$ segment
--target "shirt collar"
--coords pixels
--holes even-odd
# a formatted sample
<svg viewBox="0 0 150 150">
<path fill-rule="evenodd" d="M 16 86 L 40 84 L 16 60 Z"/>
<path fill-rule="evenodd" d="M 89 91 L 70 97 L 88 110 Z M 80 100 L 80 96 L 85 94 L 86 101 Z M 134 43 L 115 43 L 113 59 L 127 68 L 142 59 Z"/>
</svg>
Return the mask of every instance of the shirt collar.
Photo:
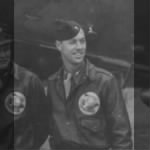
<svg viewBox="0 0 150 150">
<path fill-rule="evenodd" d="M 88 77 L 89 63 L 88 59 L 87 58 L 84 62 L 79 68 L 73 75 L 72 77 L 73 81 L 77 84 L 79 84 L 81 80 L 87 78 Z M 62 66 L 57 73 L 56 77 L 58 78 L 56 79 L 64 80 L 67 75 L 67 73 L 64 68 L 63 66 Z"/>
<path fill-rule="evenodd" d="M 93 66 L 91 66 L 91 64 L 89 60 L 87 59 L 86 59 L 83 65 L 81 66 L 83 67 L 80 67 L 79 71 L 76 72 L 76 76 L 77 75 L 81 74 L 81 72 L 86 76 L 88 77 L 89 75 L 89 69 L 93 68 Z M 56 78 L 60 79 L 62 77 L 63 79 L 64 71 L 64 67 L 62 66 L 55 75 L 56 75 Z"/>
</svg>

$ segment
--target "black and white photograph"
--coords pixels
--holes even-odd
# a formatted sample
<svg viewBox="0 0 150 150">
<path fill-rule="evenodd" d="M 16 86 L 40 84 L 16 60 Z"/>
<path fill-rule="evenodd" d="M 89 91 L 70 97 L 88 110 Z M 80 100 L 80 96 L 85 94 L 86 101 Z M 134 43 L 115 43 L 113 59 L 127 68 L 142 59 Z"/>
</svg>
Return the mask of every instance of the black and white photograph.
<svg viewBox="0 0 150 150">
<path fill-rule="evenodd" d="M 150 91 L 149 34 L 149 2 L 146 0 L 84 0 L 0 0 L 0 150 L 150 150 Z"/>
</svg>

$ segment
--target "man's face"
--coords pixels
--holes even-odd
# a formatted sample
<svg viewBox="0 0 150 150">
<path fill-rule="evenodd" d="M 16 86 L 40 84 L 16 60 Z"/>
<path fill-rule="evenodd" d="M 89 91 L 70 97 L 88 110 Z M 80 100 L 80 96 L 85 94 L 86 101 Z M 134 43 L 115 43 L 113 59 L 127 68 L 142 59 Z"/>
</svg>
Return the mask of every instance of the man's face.
<svg viewBox="0 0 150 150">
<path fill-rule="evenodd" d="M 0 47 L 0 71 L 2 69 L 6 69 L 8 66 L 10 62 L 10 55 L 11 57 L 10 46 L 8 45 L 3 45 L 1 46 Z"/>
<path fill-rule="evenodd" d="M 84 32 L 81 28 L 79 32 L 74 38 L 67 40 L 61 42 L 59 41 L 56 42 L 56 46 L 61 53 L 63 61 L 66 63 L 68 63 L 74 65 L 82 63 L 84 59 L 86 52 L 86 41 Z"/>
</svg>

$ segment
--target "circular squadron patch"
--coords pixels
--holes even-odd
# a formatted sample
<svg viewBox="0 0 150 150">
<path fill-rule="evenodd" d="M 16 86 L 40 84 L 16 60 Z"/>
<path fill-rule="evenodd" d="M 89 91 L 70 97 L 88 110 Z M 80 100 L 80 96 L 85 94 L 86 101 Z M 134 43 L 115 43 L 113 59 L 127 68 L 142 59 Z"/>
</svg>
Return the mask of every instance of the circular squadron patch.
<svg viewBox="0 0 150 150">
<path fill-rule="evenodd" d="M 100 107 L 100 100 L 97 94 L 93 92 L 88 92 L 86 93 L 80 96 L 82 97 L 79 98 L 79 101 L 78 105 L 79 103 L 79 108 L 82 113 L 86 115 L 92 115 L 96 114 Z"/>
<path fill-rule="evenodd" d="M 12 92 L 8 94 L 5 99 L 5 106 L 8 112 L 9 112 L 14 115 L 20 115 L 25 110 L 26 104 L 26 99 L 24 95 L 22 93 L 18 92 Z"/>
</svg>

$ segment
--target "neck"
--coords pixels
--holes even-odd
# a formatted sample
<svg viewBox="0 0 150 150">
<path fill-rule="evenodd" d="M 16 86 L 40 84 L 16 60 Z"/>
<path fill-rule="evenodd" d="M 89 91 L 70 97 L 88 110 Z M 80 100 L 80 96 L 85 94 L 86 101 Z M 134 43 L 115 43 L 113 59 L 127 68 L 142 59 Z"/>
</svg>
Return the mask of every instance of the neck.
<svg viewBox="0 0 150 150">
<path fill-rule="evenodd" d="M 85 62 L 83 62 L 79 64 L 72 64 L 64 62 L 64 67 L 66 71 L 72 74 L 73 74 L 78 71 L 83 64 Z"/>
</svg>

